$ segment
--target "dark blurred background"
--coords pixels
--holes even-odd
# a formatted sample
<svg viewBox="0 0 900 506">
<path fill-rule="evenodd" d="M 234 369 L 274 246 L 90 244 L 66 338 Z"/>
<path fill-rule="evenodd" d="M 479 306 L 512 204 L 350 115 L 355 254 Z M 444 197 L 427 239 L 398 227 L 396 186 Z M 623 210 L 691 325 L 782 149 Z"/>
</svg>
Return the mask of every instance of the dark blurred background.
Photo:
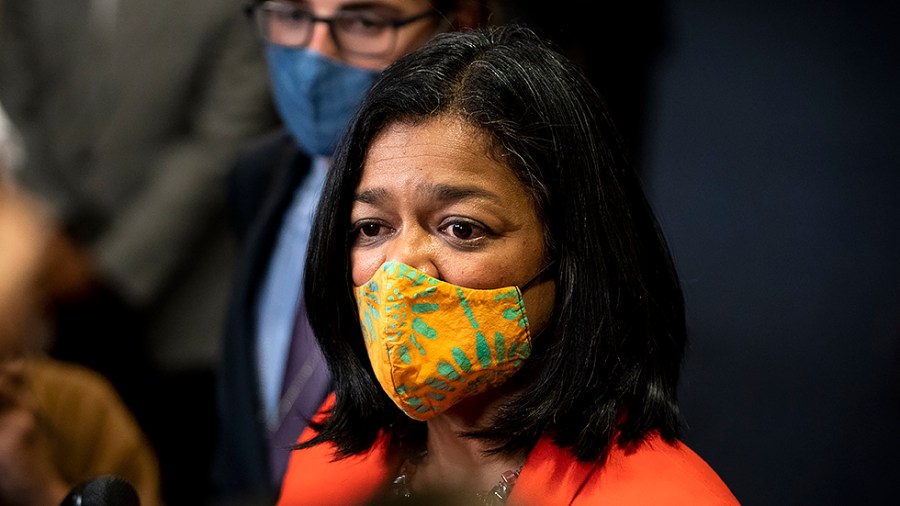
<svg viewBox="0 0 900 506">
<path fill-rule="evenodd" d="M 511 2 L 506 15 L 534 24 L 582 62 L 608 101 L 627 138 L 674 253 L 686 296 L 690 344 L 682 383 L 681 400 L 686 430 L 684 439 L 716 469 L 744 505 L 797 505 L 896 504 L 900 469 L 900 153 L 900 2 L 828 0 L 749 1 Z"/>
</svg>

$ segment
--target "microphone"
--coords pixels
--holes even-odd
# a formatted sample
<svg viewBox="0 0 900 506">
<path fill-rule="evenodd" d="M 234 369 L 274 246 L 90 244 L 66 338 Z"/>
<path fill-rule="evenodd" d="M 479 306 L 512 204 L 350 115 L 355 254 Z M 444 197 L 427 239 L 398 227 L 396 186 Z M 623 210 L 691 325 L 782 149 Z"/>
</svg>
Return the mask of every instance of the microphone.
<svg viewBox="0 0 900 506">
<path fill-rule="evenodd" d="M 133 486 L 123 478 L 111 475 L 106 475 L 84 481 L 75 486 L 63 500 L 60 506 L 140 506 L 140 500 Z"/>
</svg>

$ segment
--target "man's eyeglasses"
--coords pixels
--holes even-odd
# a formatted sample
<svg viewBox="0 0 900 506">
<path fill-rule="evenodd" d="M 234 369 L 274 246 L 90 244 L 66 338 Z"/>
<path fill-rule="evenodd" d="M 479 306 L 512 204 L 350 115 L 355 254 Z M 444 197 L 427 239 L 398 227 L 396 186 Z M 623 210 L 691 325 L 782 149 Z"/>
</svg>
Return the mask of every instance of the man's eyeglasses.
<svg viewBox="0 0 900 506">
<path fill-rule="evenodd" d="M 305 47 L 309 43 L 316 23 L 324 23 L 328 25 L 331 36 L 338 48 L 349 54 L 366 57 L 380 57 L 391 53 L 395 48 L 399 28 L 420 20 L 439 15 L 437 11 L 433 9 L 409 17 L 398 19 L 372 8 L 339 11 L 331 18 L 318 17 L 308 10 L 294 3 L 286 1 L 267 1 L 248 5 L 245 9 L 247 15 L 254 19 L 261 36 L 267 41 L 278 45 L 292 47 Z"/>
</svg>

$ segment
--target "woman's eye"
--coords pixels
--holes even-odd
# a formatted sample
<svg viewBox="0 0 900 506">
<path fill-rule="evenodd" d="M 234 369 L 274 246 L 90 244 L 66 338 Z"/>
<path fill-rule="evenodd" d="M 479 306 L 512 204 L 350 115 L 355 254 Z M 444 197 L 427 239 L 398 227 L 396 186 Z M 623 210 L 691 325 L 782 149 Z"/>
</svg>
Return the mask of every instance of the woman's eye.
<svg viewBox="0 0 900 506">
<path fill-rule="evenodd" d="M 379 233 L 381 229 L 381 225 L 373 223 L 368 223 L 360 226 L 359 230 L 362 235 L 369 237 L 376 237 Z"/>
<path fill-rule="evenodd" d="M 382 223 L 374 221 L 367 221 L 356 224 L 352 229 L 357 244 L 369 244 L 375 242 L 382 236 L 389 233 L 390 231 L 389 227 Z"/>
<path fill-rule="evenodd" d="M 474 232 L 474 228 L 471 224 L 465 223 L 458 223 L 450 225 L 450 230 L 453 236 L 460 239 L 469 239 L 473 236 Z"/>
<path fill-rule="evenodd" d="M 480 240 L 486 236 L 490 235 L 490 231 L 480 224 L 470 220 L 455 219 L 446 223 L 439 228 L 443 233 L 450 236 L 453 240 L 471 242 Z"/>
</svg>

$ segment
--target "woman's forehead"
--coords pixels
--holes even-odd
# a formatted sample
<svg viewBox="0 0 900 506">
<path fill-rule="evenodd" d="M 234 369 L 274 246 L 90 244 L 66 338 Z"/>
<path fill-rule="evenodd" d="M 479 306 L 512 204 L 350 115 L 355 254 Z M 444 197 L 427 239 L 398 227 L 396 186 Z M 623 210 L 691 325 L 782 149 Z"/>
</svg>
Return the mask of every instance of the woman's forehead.
<svg viewBox="0 0 900 506">
<path fill-rule="evenodd" d="M 441 116 L 421 122 L 397 122 L 387 125 L 372 139 L 363 164 L 361 184 L 376 177 L 390 183 L 390 178 L 384 179 L 387 173 L 399 179 L 411 172 L 427 175 L 431 181 L 451 181 L 456 180 L 482 182 L 490 180 L 500 184 L 521 186 L 513 172 L 504 162 L 493 156 L 488 137 L 482 130 L 454 116 Z"/>
</svg>

